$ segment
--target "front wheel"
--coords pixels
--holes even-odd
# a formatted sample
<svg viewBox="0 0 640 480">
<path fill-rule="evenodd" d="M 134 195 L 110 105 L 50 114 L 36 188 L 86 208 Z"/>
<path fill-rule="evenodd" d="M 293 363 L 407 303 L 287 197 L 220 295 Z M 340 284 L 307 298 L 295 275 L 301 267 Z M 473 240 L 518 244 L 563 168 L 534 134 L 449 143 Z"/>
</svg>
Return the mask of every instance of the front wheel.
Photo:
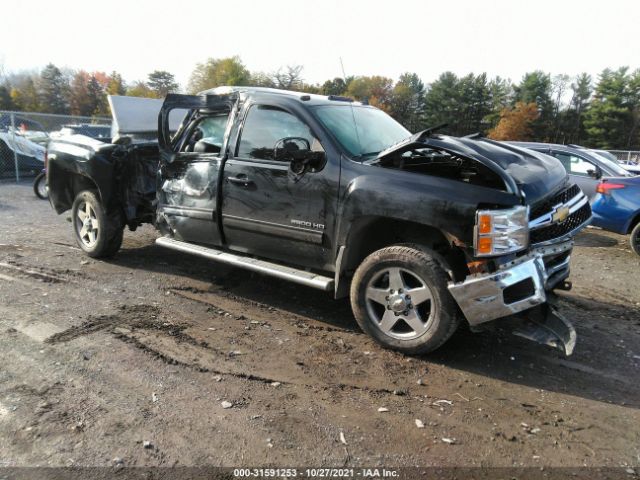
<svg viewBox="0 0 640 480">
<path fill-rule="evenodd" d="M 72 207 L 72 221 L 77 244 L 88 255 L 95 258 L 108 257 L 113 256 L 120 248 L 123 238 L 123 225 L 107 215 L 103 206 L 94 192 L 86 190 L 77 194 Z"/>
<path fill-rule="evenodd" d="M 630 235 L 630 245 L 632 249 L 636 254 L 640 256 L 640 221 L 633 229 Z"/>
<path fill-rule="evenodd" d="M 368 256 L 356 270 L 351 287 L 351 302 L 354 315 L 361 328 L 384 347 L 400 351 L 407 354 L 421 354 L 435 350 L 443 344 L 452 336 L 459 324 L 458 308 L 447 287 L 448 275 L 427 249 L 417 245 L 398 245 L 380 249 Z"/>
<path fill-rule="evenodd" d="M 48 198 L 48 187 L 46 183 L 46 172 L 42 172 L 35 178 L 33 187 L 35 195 L 39 198 L 45 200 Z"/>
</svg>

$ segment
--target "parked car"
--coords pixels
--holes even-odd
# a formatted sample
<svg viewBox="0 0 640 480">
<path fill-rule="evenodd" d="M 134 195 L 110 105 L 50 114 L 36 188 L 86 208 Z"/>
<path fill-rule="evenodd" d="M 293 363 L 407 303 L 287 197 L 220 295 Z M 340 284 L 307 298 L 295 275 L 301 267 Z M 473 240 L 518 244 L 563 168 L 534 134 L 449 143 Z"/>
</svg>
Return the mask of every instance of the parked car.
<svg viewBox="0 0 640 480">
<path fill-rule="evenodd" d="M 17 155 L 19 172 L 36 174 L 43 169 L 46 147 L 49 137 L 44 127 L 37 122 L 19 116 L 15 116 L 12 124 L 10 114 L 0 114 L 0 174 L 15 174 L 15 159 Z"/>
<path fill-rule="evenodd" d="M 572 181 L 578 185 L 592 202 L 596 195 L 596 189 L 602 178 L 612 177 L 613 178 L 634 176 L 616 162 L 595 153 L 591 150 L 581 147 L 557 144 L 552 144 L 529 142 L 507 142 L 510 144 L 553 156 L 561 162 Z"/>
<path fill-rule="evenodd" d="M 77 135 L 84 135 L 93 138 L 105 139 L 107 142 L 111 137 L 111 125 L 83 124 L 69 124 L 67 125 L 63 125 L 59 131 L 55 132 L 51 132 L 50 136 L 54 138 L 62 136 Z"/>
<path fill-rule="evenodd" d="M 589 149 L 586 147 L 575 145 L 568 145 L 568 146 L 589 151 L 619 164 L 623 168 L 628 171 L 635 175 L 640 175 L 640 165 L 636 162 L 632 160 L 623 160 L 619 159 L 616 155 L 610 152 L 605 150 L 595 149 Z"/>
<path fill-rule="evenodd" d="M 640 165 L 638 164 L 633 164 L 627 163 L 629 164 L 621 164 L 624 169 L 635 175 L 640 175 Z"/>
<path fill-rule="evenodd" d="M 549 154 L 560 160 L 569 175 L 589 197 L 592 205 L 593 215 L 592 225 L 617 233 L 630 236 L 630 244 L 634 252 L 640 255 L 640 177 L 624 169 L 616 162 L 612 161 L 593 151 L 582 147 L 563 145 L 523 142 L 509 142 L 510 144 L 531 149 L 538 152 Z"/>
<path fill-rule="evenodd" d="M 156 243 L 161 246 L 327 291 L 340 298 L 349 296 L 355 318 L 362 329 L 382 345 L 409 354 L 429 352 L 445 344 L 462 321 L 479 330 L 488 322 L 518 315 L 526 323 L 516 334 L 572 353 L 577 335 L 570 323 L 549 306 L 554 289 L 567 289 L 573 236 L 590 222 L 591 210 L 586 196 L 571 182 L 560 162 L 553 157 L 482 138 L 453 138 L 428 129 L 413 135 L 381 110 L 345 98 L 249 87 L 220 87 L 195 96 L 169 94 L 161 106 L 142 98 L 120 110 L 122 97 L 110 97 L 115 129 L 114 144 L 79 136 L 51 140 L 47 173 L 51 203 L 59 214 L 70 209 L 75 237 L 79 247 L 91 257 L 110 257 L 120 249 L 124 226 L 134 229 L 143 223 L 153 223 L 162 235 Z M 177 132 L 170 121 L 175 110 L 179 111 Z M 143 141 L 155 132 L 157 142 Z M 144 118 L 144 110 L 156 115 Z"/>
</svg>

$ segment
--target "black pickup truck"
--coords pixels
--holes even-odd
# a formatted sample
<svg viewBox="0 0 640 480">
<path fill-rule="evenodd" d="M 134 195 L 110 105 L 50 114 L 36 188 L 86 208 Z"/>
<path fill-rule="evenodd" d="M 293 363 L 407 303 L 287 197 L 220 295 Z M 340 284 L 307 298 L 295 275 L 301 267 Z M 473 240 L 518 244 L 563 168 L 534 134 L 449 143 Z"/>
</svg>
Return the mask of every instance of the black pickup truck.
<svg viewBox="0 0 640 480">
<path fill-rule="evenodd" d="M 476 331 L 501 319 L 515 320 L 515 333 L 571 354 L 576 338 L 575 329 L 549 305 L 554 288 L 567 289 L 573 236 L 591 220 L 588 198 L 569 180 L 561 163 L 551 157 L 477 136 L 454 138 L 426 130 L 413 135 L 381 110 L 345 98 L 249 87 L 219 87 L 196 96 L 168 95 L 159 109 L 155 141 L 115 135 L 109 143 L 78 136 L 52 140 L 48 152 L 48 180 L 51 202 L 58 214 L 70 209 L 77 243 L 91 257 L 113 256 L 121 246 L 124 227 L 152 223 L 161 233 L 156 244 L 334 293 L 335 298 L 350 297 L 355 318 L 362 329 L 384 346 L 410 354 L 429 352 L 444 344 L 463 321 Z M 183 119 L 179 126 L 171 128 L 172 111 Z"/>
</svg>

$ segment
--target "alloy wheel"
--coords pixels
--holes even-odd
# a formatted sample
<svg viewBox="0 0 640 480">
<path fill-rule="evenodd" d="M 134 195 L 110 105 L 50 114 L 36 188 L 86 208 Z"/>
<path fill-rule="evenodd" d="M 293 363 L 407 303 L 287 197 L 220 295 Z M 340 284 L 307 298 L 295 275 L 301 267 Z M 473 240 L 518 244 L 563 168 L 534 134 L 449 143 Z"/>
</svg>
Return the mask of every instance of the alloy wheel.
<svg viewBox="0 0 640 480">
<path fill-rule="evenodd" d="M 403 340 L 409 340 L 419 337 L 427 331 L 435 314 L 434 309 L 436 304 L 432 300 L 432 293 L 427 283 L 416 274 L 406 269 L 395 267 L 382 270 L 374 275 L 367 286 L 365 294 L 368 313 L 380 330 L 388 336 Z"/>
<path fill-rule="evenodd" d="M 89 202 L 83 202 L 78 206 L 77 215 L 80 221 L 76 223 L 76 227 L 78 236 L 85 246 L 90 248 L 94 246 L 97 240 L 100 225 L 94 209 Z"/>
</svg>

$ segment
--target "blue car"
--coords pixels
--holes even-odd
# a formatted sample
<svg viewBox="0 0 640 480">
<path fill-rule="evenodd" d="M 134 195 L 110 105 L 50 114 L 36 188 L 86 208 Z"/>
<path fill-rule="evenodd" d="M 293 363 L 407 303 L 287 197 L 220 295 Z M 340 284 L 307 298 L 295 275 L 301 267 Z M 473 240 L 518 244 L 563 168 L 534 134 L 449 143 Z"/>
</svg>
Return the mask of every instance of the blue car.
<svg viewBox="0 0 640 480">
<path fill-rule="evenodd" d="M 507 142 L 515 146 L 526 148 L 554 156 L 561 161 L 572 181 L 578 185 L 589 198 L 593 214 L 592 225 L 623 235 L 630 234 L 630 241 L 631 247 L 636 254 L 640 255 L 640 177 L 624 169 L 617 163 L 593 150 L 576 146 L 527 142 Z"/>
</svg>

